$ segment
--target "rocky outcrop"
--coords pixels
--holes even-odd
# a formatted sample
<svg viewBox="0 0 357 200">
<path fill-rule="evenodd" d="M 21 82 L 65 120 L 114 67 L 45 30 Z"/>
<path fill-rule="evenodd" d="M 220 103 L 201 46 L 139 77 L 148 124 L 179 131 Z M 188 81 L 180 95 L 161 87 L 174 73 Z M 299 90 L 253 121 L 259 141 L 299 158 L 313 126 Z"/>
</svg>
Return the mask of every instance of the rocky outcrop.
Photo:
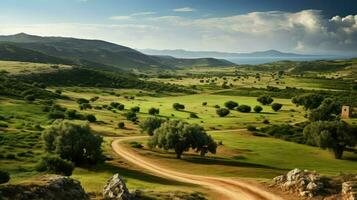
<svg viewBox="0 0 357 200">
<path fill-rule="evenodd" d="M 104 187 L 103 192 L 103 197 L 104 199 L 117 200 L 128 200 L 132 199 L 128 189 L 124 181 L 120 176 L 119 174 L 115 174 L 109 179 L 107 183 Z"/>
<path fill-rule="evenodd" d="M 295 169 L 290 171 L 285 175 L 282 175 L 274 178 L 274 184 L 279 187 L 286 191 L 292 191 L 297 193 L 301 196 L 307 197 L 311 197 L 321 195 L 328 193 L 327 189 L 329 186 L 329 178 L 325 177 L 322 176 L 315 172 L 310 172 L 306 170 Z"/>
<path fill-rule="evenodd" d="M 343 200 L 357 200 L 357 181 L 347 181 L 342 184 L 342 196 Z"/>
<path fill-rule="evenodd" d="M 67 177 L 56 175 L 46 175 L 39 178 L 28 183 L 24 183 L 16 185 L 4 185 L 0 187 L 0 196 L 5 200 L 62 200 L 64 199 L 69 200 L 73 199 L 80 200 L 89 200 L 89 198 L 82 187 L 79 181 Z"/>
</svg>

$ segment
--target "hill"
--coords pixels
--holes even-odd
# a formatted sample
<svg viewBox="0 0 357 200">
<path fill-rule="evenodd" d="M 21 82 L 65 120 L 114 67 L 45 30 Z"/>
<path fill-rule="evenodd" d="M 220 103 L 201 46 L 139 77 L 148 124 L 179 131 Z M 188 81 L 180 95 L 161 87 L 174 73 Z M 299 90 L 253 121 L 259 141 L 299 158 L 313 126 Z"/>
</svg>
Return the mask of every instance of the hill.
<svg viewBox="0 0 357 200">
<path fill-rule="evenodd" d="M 189 51 L 180 49 L 174 50 L 165 50 L 145 49 L 141 49 L 143 50 L 138 50 L 146 54 L 153 55 L 166 55 L 175 57 L 186 58 L 212 57 L 215 58 L 224 58 L 245 57 L 284 57 L 288 58 L 297 57 L 311 57 L 314 55 L 307 55 L 291 53 L 282 52 L 275 50 L 260 51 L 248 53 L 231 53 L 227 52 L 207 51 Z"/>
<path fill-rule="evenodd" d="M 114 67 L 127 69 L 136 68 L 172 68 L 183 65 L 180 59 L 175 59 L 175 62 L 169 62 L 170 66 L 166 64 L 168 63 L 164 58 L 163 60 L 159 58 L 144 54 L 131 48 L 100 40 L 92 40 L 72 38 L 62 37 L 43 37 L 25 34 L 24 32 L 19 34 L 6 36 L 0 36 L 0 43 L 11 44 L 14 49 L 14 45 L 20 49 L 31 50 L 51 57 L 55 57 L 59 59 L 64 59 L 76 64 L 86 65 L 89 63 L 91 66 L 96 65 L 104 65 L 108 67 Z M 196 61 L 192 62 L 185 60 L 184 63 L 189 67 L 195 65 Z M 23 57 L 16 53 L 12 58 L 17 61 Z M 214 62 L 220 65 L 227 65 L 228 61 L 224 62 L 217 60 Z M 38 62 L 48 62 L 50 59 L 37 59 Z"/>
<path fill-rule="evenodd" d="M 235 65 L 235 64 L 223 59 L 207 58 L 190 58 L 192 59 L 186 58 L 177 58 L 170 56 L 152 56 L 154 57 L 160 62 L 168 66 L 174 66 L 179 68 L 190 67 L 213 67 L 226 66 L 230 66 Z"/>
</svg>

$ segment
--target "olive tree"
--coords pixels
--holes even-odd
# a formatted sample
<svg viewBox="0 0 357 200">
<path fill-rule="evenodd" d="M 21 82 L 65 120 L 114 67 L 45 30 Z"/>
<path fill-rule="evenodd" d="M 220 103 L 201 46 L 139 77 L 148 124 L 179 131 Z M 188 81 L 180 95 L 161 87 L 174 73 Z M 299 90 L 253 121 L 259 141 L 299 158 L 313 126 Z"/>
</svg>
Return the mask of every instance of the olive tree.
<svg viewBox="0 0 357 200">
<path fill-rule="evenodd" d="M 224 106 L 229 109 L 231 110 L 238 106 L 238 103 L 234 101 L 228 101 L 224 103 Z"/>
<path fill-rule="evenodd" d="M 274 101 L 272 97 L 268 95 L 261 95 L 263 96 L 259 96 L 257 99 L 257 101 L 261 103 L 263 105 L 269 105 Z"/>
<path fill-rule="evenodd" d="M 217 115 L 221 117 L 225 117 L 226 116 L 230 113 L 229 109 L 223 108 L 218 108 L 216 111 Z"/>
<path fill-rule="evenodd" d="M 305 110 L 309 110 L 314 109 L 320 106 L 322 102 L 324 99 L 324 97 L 318 94 L 302 94 L 304 95 L 299 95 L 292 98 L 292 103 L 293 103 L 298 106 L 303 106 Z"/>
<path fill-rule="evenodd" d="M 324 149 L 329 149 L 333 151 L 336 159 L 341 159 L 344 151 L 346 147 L 352 147 L 356 146 L 357 142 L 357 138 L 356 129 L 350 126 L 345 122 L 341 121 L 316 121 L 318 122 L 313 122 L 304 128 L 303 133 L 307 140 L 307 144 L 318 146 Z"/>
<path fill-rule="evenodd" d="M 151 136 L 153 135 L 154 131 L 155 130 L 161 126 L 161 124 L 166 120 L 156 117 L 149 117 L 145 119 L 140 125 L 141 129 Z"/>
<path fill-rule="evenodd" d="M 153 148 L 158 147 L 162 149 L 169 150 L 174 150 L 178 159 L 180 159 L 183 152 L 188 151 L 192 149 L 199 153 L 203 157 L 207 152 L 216 153 L 217 144 L 211 136 L 206 133 L 204 129 L 200 126 L 196 124 L 191 125 L 181 121 L 173 120 L 164 122 L 160 127 L 155 130 L 153 135 L 149 141 L 149 147 Z"/>
<path fill-rule="evenodd" d="M 333 99 L 329 98 L 327 98 L 322 102 L 320 106 L 314 109 L 312 109 L 309 115 L 309 120 L 312 121 L 332 121 L 338 119 L 341 111 L 341 104 Z"/>
<path fill-rule="evenodd" d="M 45 148 L 47 152 L 52 153 L 58 154 L 61 158 L 69 160 L 73 162 L 77 165 L 87 163 L 94 164 L 103 160 L 104 157 L 102 153 L 101 145 L 103 141 L 102 137 L 94 134 L 93 133 L 88 124 L 78 124 L 72 123 L 68 121 L 57 121 L 49 128 L 43 132 L 42 137 L 45 144 Z"/>
<path fill-rule="evenodd" d="M 272 108 L 275 112 L 279 111 L 282 107 L 283 105 L 279 103 L 273 103 L 271 107 L 272 107 Z"/>
</svg>

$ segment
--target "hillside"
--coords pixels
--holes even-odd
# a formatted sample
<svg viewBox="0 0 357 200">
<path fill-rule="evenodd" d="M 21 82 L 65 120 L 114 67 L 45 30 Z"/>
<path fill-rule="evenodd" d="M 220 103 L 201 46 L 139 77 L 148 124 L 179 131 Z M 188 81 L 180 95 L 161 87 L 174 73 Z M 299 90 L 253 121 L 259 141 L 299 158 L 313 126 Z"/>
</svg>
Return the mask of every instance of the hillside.
<svg viewBox="0 0 357 200">
<path fill-rule="evenodd" d="M 193 58 L 189 59 L 187 58 L 183 58 L 179 59 L 171 56 L 152 56 L 154 57 L 160 62 L 168 66 L 174 66 L 179 68 L 190 67 L 213 67 L 226 66 L 230 66 L 235 65 L 235 64 L 223 59 L 207 58 Z"/>
<path fill-rule="evenodd" d="M 64 59 L 77 64 L 85 65 L 91 62 L 91 65 L 96 64 L 105 65 L 109 67 L 115 67 L 128 69 L 135 68 L 172 68 L 182 66 L 182 62 L 188 67 L 196 65 L 197 61 L 190 62 L 189 60 L 181 61 L 181 59 L 175 59 L 174 62 L 167 62 L 164 58 L 163 60 L 159 58 L 144 54 L 131 48 L 100 40 L 91 40 L 71 38 L 61 37 L 44 37 L 36 36 L 20 33 L 20 34 L 5 36 L 0 36 L 0 42 L 13 45 L 21 49 L 25 49 L 38 52 L 46 55 L 50 57 L 56 57 L 60 59 Z M 223 65 L 227 65 L 227 61 L 224 62 L 219 60 L 213 59 L 215 60 L 214 64 Z M 22 55 L 16 54 L 10 59 L 17 60 L 22 59 Z M 43 62 L 48 62 L 48 59 L 44 59 Z M 36 61 L 42 62 L 41 58 Z"/>
</svg>

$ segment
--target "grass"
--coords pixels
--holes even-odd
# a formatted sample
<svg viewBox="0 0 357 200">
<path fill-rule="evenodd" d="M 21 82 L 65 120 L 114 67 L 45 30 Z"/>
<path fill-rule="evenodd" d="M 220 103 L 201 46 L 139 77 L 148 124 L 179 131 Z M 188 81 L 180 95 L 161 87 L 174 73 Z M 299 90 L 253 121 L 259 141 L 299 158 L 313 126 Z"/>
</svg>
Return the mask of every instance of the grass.
<svg viewBox="0 0 357 200">
<path fill-rule="evenodd" d="M 25 62 L 11 61 L 0 61 L 0 71 L 5 71 L 11 74 L 18 74 L 37 73 L 50 72 L 59 69 L 71 68 L 70 66 L 66 65 L 56 65 L 52 64 L 34 63 Z"/>
</svg>

